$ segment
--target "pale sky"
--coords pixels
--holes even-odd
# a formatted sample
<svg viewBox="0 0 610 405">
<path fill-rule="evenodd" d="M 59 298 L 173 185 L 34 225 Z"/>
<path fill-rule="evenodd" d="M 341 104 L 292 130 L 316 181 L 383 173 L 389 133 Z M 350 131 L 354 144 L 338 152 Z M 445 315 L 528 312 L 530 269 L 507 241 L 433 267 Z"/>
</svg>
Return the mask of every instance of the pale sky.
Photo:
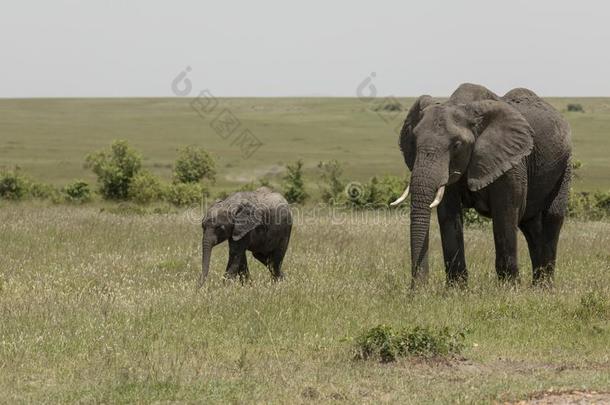
<svg viewBox="0 0 610 405">
<path fill-rule="evenodd" d="M 188 66 L 193 95 L 206 88 L 217 96 L 355 96 L 358 85 L 374 71 L 373 82 L 379 96 L 449 95 L 461 82 L 481 83 L 500 95 L 514 87 L 527 87 L 544 96 L 610 96 L 610 3 L 602 0 L 510 0 L 424 1 L 262 0 L 256 1 L 62 0 L 3 0 L 0 15 L 0 97 L 98 97 L 173 96 L 171 81 Z"/>
</svg>

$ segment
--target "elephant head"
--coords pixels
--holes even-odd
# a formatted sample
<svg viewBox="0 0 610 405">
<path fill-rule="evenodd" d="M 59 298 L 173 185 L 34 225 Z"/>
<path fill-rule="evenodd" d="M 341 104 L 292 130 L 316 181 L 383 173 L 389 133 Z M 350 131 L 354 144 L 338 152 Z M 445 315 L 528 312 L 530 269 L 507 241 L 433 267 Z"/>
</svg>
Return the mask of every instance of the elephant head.
<svg viewBox="0 0 610 405">
<path fill-rule="evenodd" d="M 224 200 L 218 200 L 211 206 L 202 222 L 203 231 L 202 248 L 202 272 L 199 281 L 199 288 L 203 285 L 207 276 L 209 269 L 212 248 L 216 245 L 230 239 L 234 241 L 238 241 L 245 237 L 252 230 L 263 222 L 263 216 L 260 207 L 252 193 L 237 193 Z"/>
<path fill-rule="evenodd" d="M 515 109 L 481 86 L 465 84 L 461 86 L 448 101 L 441 103 L 426 95 L 419 97 L 409 111 L 401 131 L 399 143 L 406 164 L 411 172 L 410 184 L 401 197 L 392 204 L 397 205 L 411 193 L 410 233 L 411 257 L 413 280 L 412 285 L 426 281 L 429 228 L 431 209 L 440 204 L 446 187 L 463 179 L 470 191 L 478 191 L 491 183 L 531 152 L 533 145 L 533 131 L 523 116 Z"/>
</svg>

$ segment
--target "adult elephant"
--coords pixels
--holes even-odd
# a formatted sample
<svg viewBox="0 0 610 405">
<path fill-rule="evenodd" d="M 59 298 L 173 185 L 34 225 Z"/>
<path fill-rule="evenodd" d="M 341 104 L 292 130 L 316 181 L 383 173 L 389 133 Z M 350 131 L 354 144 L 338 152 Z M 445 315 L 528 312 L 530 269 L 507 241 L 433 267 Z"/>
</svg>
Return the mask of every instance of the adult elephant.
<svg viewBox="0 0 610 405">
<path fill-rule="evenodd" d="M 410 238 L 412 273 L 412 287 L 426 282 L 428 275 L 428 246 L 431 209 L 437 206 L 447 280 L 449 284 L 467 282 L 467 272 L 464 251 L 462 208 L 473 208 L 482 215 L 492 218 L 496 257 L 495 268 L 500 280 L 515 281 L 519 278 L 517 258 L 517 228 L 522 231 L 527 241 L 533 269 L 533 284 L 552 280 L 555 265 L 558 239 L 566 209 L 571 176 L 570 170 L 571 146 L 569 124 L 555 109 L 530 90 L 522 88 L 514 89 L 501 98 L 481 85 L 463 84 L 444 103 L 425 95 L 418 98 L 409 111 L 400 134 L 399 143 L 406 164 L 411 172 L 411 182 L 401 197 L 392 204 L 397 205 L 411 193 Z"/>
<path fill-rule="evenodd" d="M 229 245 L 229 257 L 225 277 L 234 278 L 239 275 L 242 280 L 249 278 L 249 273 L 246 256 L 246 250 L 251 251 L 254 257 L 269 268 L 275 280 L 283 278 L 281 267 L 289 242 L 292 224 L 292 218 L 289 205 L 282 195 L 273 191 L 266 187 L 262 187 L 252 192 L 238 192 L 223 200 L 218 200 L 211 206 L 202 222 L 203 231 L 202 248 L 202 272 L 198 284 L 200 288 L 203 284 L 209 271 L 211 251 L 214 246 L 227 240 Z"/>
</svg>

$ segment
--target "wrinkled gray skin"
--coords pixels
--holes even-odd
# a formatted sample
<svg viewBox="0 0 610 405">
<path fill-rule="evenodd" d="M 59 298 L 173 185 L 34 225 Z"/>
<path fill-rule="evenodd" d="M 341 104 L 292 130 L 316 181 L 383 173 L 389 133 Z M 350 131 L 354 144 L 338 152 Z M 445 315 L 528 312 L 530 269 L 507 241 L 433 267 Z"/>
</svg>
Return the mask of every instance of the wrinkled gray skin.
<svg viewBox="0 0 610 405">
<path fill-rule="evenodd" d="M 519 281 L 517 257 L 517 230 L 521 229 L 527 241 L 533 269 L 533 284 L 552 281 L 556 258 L 558 238 L 566 209 L 571 176 L 570 171 L 571 146 L 569 126 L 564 118 L 551 106 L 528 89 L 516 88 L 501 98 L 482 86 L 463 83 L 446 102 L 439 102 L 428 96 L 421 96 L 410 109 L 401 131 L 399 143 L 406 164 L 411 171 L 411 217 L 410 233 L 412 276 L 412 287 L 426 282 L 428 275 L 428 246 L 431 205 L 440 186 L 446 185 L 445 192 L 437 211 L 440 227 L 447 280 L 448 284 L 466 284 L 467 272 L 464 251 L 462 208 L 475 208 L 477 212 L 492 219 L 496 256 L 495 269 L 500 280 Z"/>
<path fill-rule="evenodd" d="M 275 280 L 284 278 L 281 267 L 289 242 L 292 224 L 292 219 L 288 203 L 281 195 L 265 187 L 262 187 L 252 192 L 238 192 L 223 200 L 216 201 L 208 211 L 202 222 L 203 231 L 202 248 L 202 271 L 198 285 L 202 286 L 208 274 L 212 247 L 228 239 L 229 249 L 229 257 L 225 277 L 231 279 L 239 276 L 242 281 L 248 280 L 249 274 L 245 250 L 251 251 L 254 257 L 269 268 Z"/>
</svg>

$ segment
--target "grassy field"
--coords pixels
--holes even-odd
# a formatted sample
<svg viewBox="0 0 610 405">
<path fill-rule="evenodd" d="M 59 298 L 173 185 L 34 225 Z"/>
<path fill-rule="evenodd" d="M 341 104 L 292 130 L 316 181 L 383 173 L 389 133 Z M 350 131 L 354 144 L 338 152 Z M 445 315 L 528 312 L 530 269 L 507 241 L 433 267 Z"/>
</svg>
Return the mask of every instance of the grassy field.
<svg viewBox="0 0 610 405">
<path fill-rule="evenodd" d="M 198 144 L 212 152 L 218 163 L 218 182 L 215 189 L 232 189 L 263 176 L 279 178 L 285 165 L 300 158 L 304 160 L 311 176 L 319 160 L 336 159 L 343 163 L 348 180 L 364 181 L 374 175 L 388 174 L 403 175 L 406 171 L 398 148 L 396 130 L 407 112 L 379 115 L 374 109 L 375 102 L 364 102 L 356 98 L 220 99 L 213 113 L 201 117 L 190 107 L 191 98 L 173 99 L 44 99 L 0 100 L 0 166 L 8 168 L 18 165 L 37 179 L 62 185 L 78 177 L 94 181 L 92 173 L 83 169 L 84 155 L 107 146 L 114 139 L 126 139 L 146 157 L 145 165 L 154 172 L 169 178 L 178 147 L 188 144 Z M 585 112 L 564 112 L 573 129 L 574 156 L 585 164 L 580 173 L 582 178 L 575 187 L 581 190 L 608 190 L 610 186 L 610 162 L 608 158 L 610 126 L 610 98 L 551 98 L 550 103 L 563 112 L 569 102 L 582 104 Z M 233 135 L 223 138 L 211 126 L 216 115 L 227 108 L 240 122 L 240 126 Z M 246 128 L 263 143 L 248 159 L 236 141 L 237 135 Z M 414 99 L 402 99 L 403 106 L 408 107 Z"/>
<path fill-rule="evenodd" d="M 431 224 L 431 286 L 416 293 L 408 289 L 408 218 L 396 212 L 313 213 L 312 207 L 299 210 L 284 268 L 287 280 L 273 284 L 268 271 L 249 257 L 253 281 L 246 285 L 222 281 L 228 247 L 214 249 L 209 281 L 201 291 L 194 289 L 200 266 L 201 227 L 195 211 L 165 207 L 156 213 L 143 214 L 124 206 L 99 201 L 81 206 L 35 201 L 0 204 L 0 403 L 63 402 L 116 403 L 179 401 L 201 403 L 382 403 L 478 403 L 519 400 L 545 390 L 610 390 L 610 222 L 568 221 L 561 236 L 556 287 L 548 290 L 531 288 L 531 270 L 525 242 L 520 236 L 521 285 L 511 289 L 495 282 L 492 229 L 487 225 L 466 229 L 465 238 L 471 280 L 467 289 L 445 289 L 438 225 Z M 364 181 L 377 174 L 405 174 L 395 131 L 406 113 L 378 115 L 370 104 L 357 99 L 220 99 L 217 111 L 227 109 L 242 122 L 236 133 L 248 128 L 263 144 L 248 158 L 233 135 L 224 138 L 212 127 L 213 116 L 200 117 L 186 99 L 74 99 L 0 100 L 0 169 L 18 166 L 35 179 L 60 185 L 78 178 L 96 180 L 83 166 L 85 154 L 108 146 L 113 139 L 126 139 L 144 155 L 146 168 L 169 179 L 178 147 L 194 143 L 211 151 L 217 162 L 216 191 L 233 189 L 264 176 L 278 182 L 286 164 L 303 158 L 311 188 L 318 161 L 336 159 L 344 165 L 346 179 Z M 465 332 L 465 348 L 459 356 L 433 359 L 407 358 L 388 364 L 354 359 L 355 339 L 364 331 L 383 323 L 395 327 L 442 327 Z M 576 190 L 609 190 L 610 184 L 607 135 L 610 131 L 610 99 L 553 99 L 549 101 L 563 112 L 568 103 L 582 103 L 585 113 L 564 112 L 572 125 L 575 157 L 583 162 Z"/>
<path fill-rule="evenodd" d="M 411 292 L 407 287 L 407 218 L 394 214 L 372 220 L 366 217 L 300 214 L 284 266 L 286 281 L 272 284 L 268 271 L 250 259 L 253 283 L 243 286 L 221 281 L 227 255 L 226 245 L 214 249 L 209 282 L 202 291 L 195 291 L 200 251 L 200 226 L 185 212 L 157 215 L 117 215 L 97 206 L 73 207 L 32 203 L 0 204 L 0 243 L 3 248 L 0 264 L 0 402 L 99 402 L 104 403 L 174 401 L 205 403 L 306 403 L 331 402 L 358 403 L 481 403 L 525 398 L 534 391 L 570 389 L 606 390 L 610 389 L 610 224 L 605 222 L 568 222 L 561 237 L 556 287 L 550 290 L 530 288 L 531 272 L 523 238 L 520 251 L 523 284 L 513 289 L 495 283 L 493 241 L 490 228 L 469 228 L 465 235 L 471 280 L 467 290 L 448 290 L 444 287 L 440 242 L 436 223 L 431 234 L 431 286 L 427 291 Z M 467 331 L 463 355 L 447 360 L 404 359 L 390 364 L 353 360 L 354 337 L 380 323 L 401 326 L 447 327 Z"/>
</svg>

